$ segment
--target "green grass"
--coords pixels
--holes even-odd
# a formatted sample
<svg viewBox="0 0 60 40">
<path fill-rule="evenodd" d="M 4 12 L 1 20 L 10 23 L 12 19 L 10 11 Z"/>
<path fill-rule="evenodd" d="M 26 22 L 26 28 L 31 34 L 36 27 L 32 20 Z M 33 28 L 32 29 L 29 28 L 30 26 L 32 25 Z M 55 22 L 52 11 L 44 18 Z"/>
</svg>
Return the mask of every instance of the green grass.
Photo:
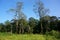
<svg viewBox="0 0 60 40">
<path fill-rule="evenodd" d="M 9 34 L 5 33 L 0 33 L 0 40 L 60 40 L 58 39 L 53 36 L 47 35 L 49 36 L 37 34 L 13 34 L 7 33 Z"/>
</svg>

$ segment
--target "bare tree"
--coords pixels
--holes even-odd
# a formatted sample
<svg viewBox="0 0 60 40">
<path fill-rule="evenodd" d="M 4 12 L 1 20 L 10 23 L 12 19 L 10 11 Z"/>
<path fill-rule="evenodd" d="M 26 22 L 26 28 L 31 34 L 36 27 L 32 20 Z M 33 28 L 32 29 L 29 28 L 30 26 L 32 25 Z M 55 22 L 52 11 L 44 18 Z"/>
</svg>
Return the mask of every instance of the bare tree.
<svg viewBox="0 0 60 40">
<path fill-rule="evenodd" d="M 34 9 L 34 13 L 35 11 L 38 15 L 40 20 L 41 26 L 41 33 L 43 33 L 43 30 L 42 19 L 45 15 L 46 16 L 49 11 L 50 10 L 45 8 L 43 3 L 39 0 L 37 1 L 36 1 L 34 6 L 35 8 Z"/>
</svg>

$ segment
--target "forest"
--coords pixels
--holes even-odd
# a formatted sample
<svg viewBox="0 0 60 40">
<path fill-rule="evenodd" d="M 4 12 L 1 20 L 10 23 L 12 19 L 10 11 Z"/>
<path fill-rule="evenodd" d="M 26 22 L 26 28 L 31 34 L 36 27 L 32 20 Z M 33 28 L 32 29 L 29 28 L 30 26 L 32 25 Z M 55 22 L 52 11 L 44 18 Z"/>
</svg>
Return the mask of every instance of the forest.
<svg viewBox="0 0 60 40">
<path fill-rule="evenodd" d="M 29 34 L 30 36 L 31 34 L 36 35 L 37 34 L 37 35 L 47 35 L 48 38 L 48 35 L 53 36 L 56 38 L 56 40 L 59 40 L 60 39 L 60 36 L 59 36 L 60 35 L 60 17 L 57 17 L 57 16 L 51 16 L 49 14 L 50 13 L 50 9 L 45 8 L 44 4 L 43 3 L 42 1 L 35 2 L 35 4 L 33 5 L 33 12 L 36 13 L 37 16 L 39 16 L 39 19 L 36 19 L 37 18 L 31 17 L 29 19 L 27 19 L 27 16 L 23 13 L 22 8 L 23 7 L 23 2 L 17 2 L 16 7 L 15 9 L 12 8 L 8 10 L 8 12 L 13 12 L 14 13 L 14 16 L 12 20 L 9 21 L 9 20 L 6 20 L 4 23 L 0 23 L 0 34 L 8 33 L 7 34 L 14 34 L 14 35 L 17 34 L 17 35 L 24 35 L 24 34 Z M 32 39 L 32 40 L 40 40 L 40 39 Z M 52 38 L 52 40 L 55 40 L 55 39 Z M 46 40 L 48 40 L 47 38 Z M 3 38 L 2 39 L 4 40 Z M 25 39 L 28 40 L 28 39 Z M 38 36 L 37 36 L 38 37 Z M 27 38 L 28 38 L 28 37 Z M 0 38 L 1 39 L 1 38 Z M 13 40 L 13 39 L 12 39 Z M 16 39 L 17 40 L 17 39 Z M 22 40 L 22 39 L 21 39 Z M 24 40 L 24 39 L 23 39 Z M 30 39 L 31 40 L 31 39 Z"/>
</svg>

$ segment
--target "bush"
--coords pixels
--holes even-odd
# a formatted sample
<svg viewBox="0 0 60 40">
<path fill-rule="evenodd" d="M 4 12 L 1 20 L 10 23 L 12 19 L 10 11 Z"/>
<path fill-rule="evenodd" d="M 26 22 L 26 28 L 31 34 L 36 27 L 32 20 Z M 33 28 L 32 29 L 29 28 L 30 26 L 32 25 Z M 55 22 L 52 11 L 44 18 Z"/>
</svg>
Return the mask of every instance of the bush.
<svg viewBox="0 0 60 40">
<path fill-rule="evenodd" d="M 49 34 L 56 37 L 56 38 L 60 38 L 60 33 L 57 31 L 52 30 Z"/>
</svg>

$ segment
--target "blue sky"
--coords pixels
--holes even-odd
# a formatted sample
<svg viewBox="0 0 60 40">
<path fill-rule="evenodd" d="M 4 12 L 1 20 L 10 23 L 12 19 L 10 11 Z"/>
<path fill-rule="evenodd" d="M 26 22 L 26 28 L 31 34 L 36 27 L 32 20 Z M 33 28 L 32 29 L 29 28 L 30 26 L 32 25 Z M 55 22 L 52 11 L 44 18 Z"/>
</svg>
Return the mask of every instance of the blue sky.
<svg viewBox="0 0 60 40">
<path fill-rule="evenodd" d="M 23 9 L 22 10 L 27 17 L 27 18 L 32 17 L 37 18 L 38 20 L 38 16 L 34 13 L 33 9 L 33 5 L 36 0 L 0 0 L 0 23 L 2 23 L 6 21 L 6 20 L 10 20 L 14 18 L 13 16 L 14 16 L 12 12 L 8 13 L 7 10 L 9 10 L 11 8 L 15 8 L 16 7 L 16 3 L 19 1 L 20 1 L 24 2 Z M 60 0 L 41 0 L 44 4 L 46 8 L 50 9 L 50 11 L 49 15 L 50 15 L 53 16 L 51 15 L 59 17 L 60 16 L 59 12 L 60 14 Z"/>
</svg>

